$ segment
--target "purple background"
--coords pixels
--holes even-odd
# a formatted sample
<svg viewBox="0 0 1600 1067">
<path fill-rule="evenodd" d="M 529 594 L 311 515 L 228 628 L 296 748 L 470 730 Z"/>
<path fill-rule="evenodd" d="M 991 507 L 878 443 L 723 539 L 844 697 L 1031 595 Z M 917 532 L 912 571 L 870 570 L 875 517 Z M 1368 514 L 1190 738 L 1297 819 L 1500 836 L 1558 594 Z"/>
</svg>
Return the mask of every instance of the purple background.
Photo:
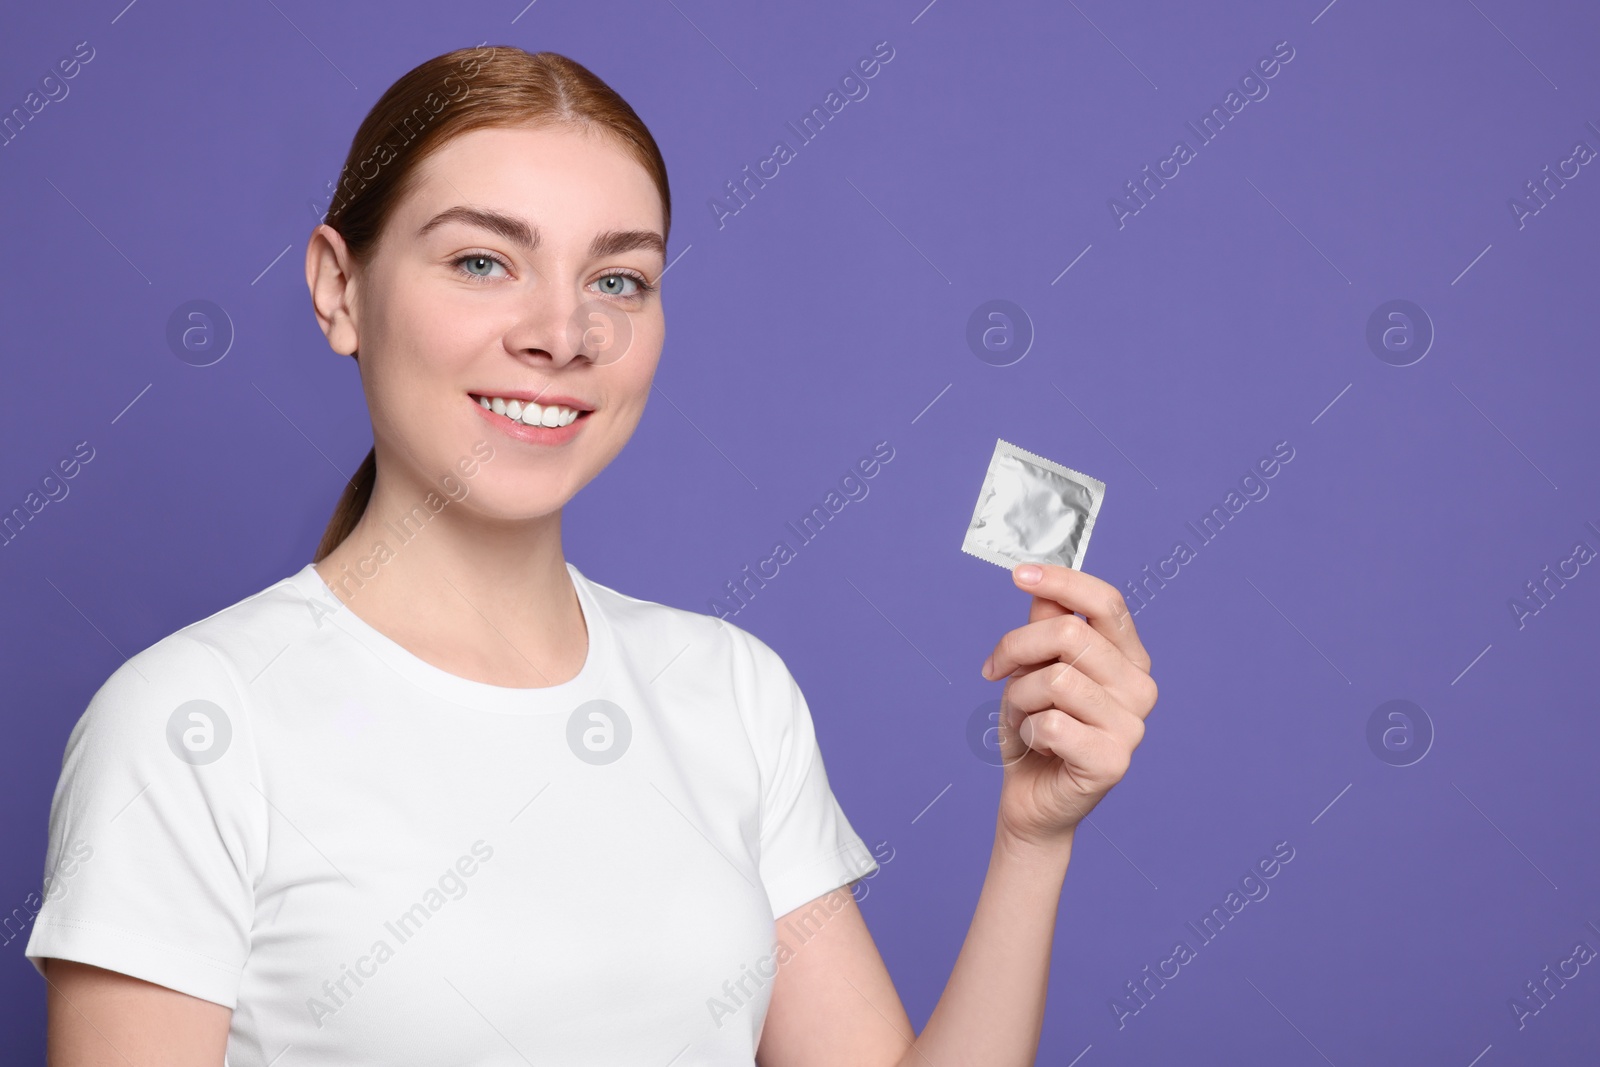
<svg viewBox="0 0 1600 1067">
<path fill-rule="evenodd" d="M 1017 4 L 806 4 L 778 12 L 703 0 L 610 5 L 213 3 L 110 3 L 19 7 L 0 38 L 0 111 L 10 112 L 84 39 L 95 56 L 0 153 L 4 340 L 0 512 L 10 512 L 83 439 L 96 456 L 0 553 L 5 612 L 2 912 L 40 888 L 48 806 L 66 736 L 93 692 L 128 655 L 302 567 L 371 436 L 354 366 L 329 351 L 309 308 L 301 257 L 358 122 L 390 81 L 430 55 L 485 41 L 574 56 L 631 101 L 664 148 L 675 198 L 666 349 L 637 438 L 567 509 L 568 556 L 592 578 L 633 595 L 702 611 L 880 440 L 896 450 L 870 486 L 733 618 L 781 652 L 809 697 L 834 789 L 861 836 L 895 847 L 861 904 L 915 1025 L 926 1022 L 959 950 L 988 859 L 1000 773 L 967 747 L 968 719 L 1001 688 L 978 677 L 983 658 L 1027 608 L 1005 571 L 958 551 L 996 437 L 1102 478 L 1110 486 L 1084 569 L 1122 586 L 1187 540 L 1197 553 L 1136 616 L 1162 694 L 1130 772 L 1079 834 L 1060 914 L 1040 1063 L 1550 1064 L 1600 1049 L 1600 963 L 1587 966 L 1519 1031 L 1508 1000 L 1581 941 L 1600 949 L 1595 705 L 1600 577 L 1587 565 L 1520 627 L 1508 603 L 1582 541 L 1600 550 L 1595 344 L 1600 165 L 1588 165 L 1520 228 L 1507 202 L 1582 141 L 1600 150 L 1596 14 L 1582 3 L 1496 0 Z M 1270 887 L 1120 1030 L 1109 1001 L 1172 947 L 1279 840 L 1296 850 Z M 26 932 L 4 944 L 0 999 L 20 1059 L 42 1057 L 44 986 L 22 955 Z M 165 338 L 169 315 L 195 298 L 219 304 L 236 334 L 226 358 L 203 368 L 176 359 Z M 1365 340 L 1369 315 L 1393 298 L 1420 304 L 1437 334 L 1424 359 L 1403 368 L 1380 359 Z M 968 348 L 968 316 L 992 298 L 1020 304 L 1036 334 L 1025 359 L 997 368 Z M 1436 736 L 1421 762 L 1394 767 L 1367 744 L 1368 718 L 1392 698 L 1420 704 Z M 787 130 L 882 40 L 895 56 L 809 145 Z M 1188 130 L 1281 40 L 1295 55 L 1210 145 Z M 1188 530 L 1281 440 L 1295 456 L 1209 545 Z M 1107 202 L 1182 137 L 1197 156 L 1120 229 Z M 798 155 L 721 229 L 708 202 L 782 137 Z"/>
</svg>

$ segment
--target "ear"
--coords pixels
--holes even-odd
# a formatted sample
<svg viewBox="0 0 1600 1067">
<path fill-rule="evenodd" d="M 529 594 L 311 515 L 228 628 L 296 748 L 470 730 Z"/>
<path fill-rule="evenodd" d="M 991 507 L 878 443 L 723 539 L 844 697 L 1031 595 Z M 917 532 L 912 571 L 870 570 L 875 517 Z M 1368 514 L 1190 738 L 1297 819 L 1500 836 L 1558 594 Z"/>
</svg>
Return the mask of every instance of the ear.
<svg viewBox="0 0 1600 1067">
<path fill-rule="evenodd" d="M 319 224 L 312 233 L 307 246 L 305 267 L 307 283 L 316 317 L 332 349 L 342 355 L 357 356 L 359 330 L 356 309 L 357 281 L 352 257 L 342 235 L 326 224 Z"/>
</svg>

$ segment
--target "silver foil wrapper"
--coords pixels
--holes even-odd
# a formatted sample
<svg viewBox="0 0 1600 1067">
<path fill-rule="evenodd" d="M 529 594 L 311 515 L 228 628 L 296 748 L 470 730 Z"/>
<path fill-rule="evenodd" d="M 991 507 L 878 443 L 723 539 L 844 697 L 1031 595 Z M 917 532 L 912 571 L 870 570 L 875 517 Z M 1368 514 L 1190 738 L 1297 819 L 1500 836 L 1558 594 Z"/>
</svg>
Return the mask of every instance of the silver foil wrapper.
<svg viewBox="0 0 1600 1067">
<path fill-rule="evenodd" d="M 961 547 L 965 553 L 1009 569 L 1026 562 L 1048 563 L 1080 569 L 1104 495 L 1106 483 L 998 439 Z"/>
</svg>

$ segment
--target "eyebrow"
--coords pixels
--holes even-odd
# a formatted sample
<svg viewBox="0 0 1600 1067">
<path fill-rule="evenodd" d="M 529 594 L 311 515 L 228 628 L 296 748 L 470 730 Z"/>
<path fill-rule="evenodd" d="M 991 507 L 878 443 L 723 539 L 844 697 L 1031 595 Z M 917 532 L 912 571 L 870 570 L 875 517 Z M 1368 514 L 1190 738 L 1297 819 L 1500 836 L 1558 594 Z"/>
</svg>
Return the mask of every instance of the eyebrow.
<svg viewBox="0 0 1600 1067">
<path fill-rule="evenodd" d="M 493 232 L 511 241 L 531 256 L 543 240 L 539 230 L 520 218 L 488 209 L 457 206 L 442 211 L 426 222 L 417 232 L 420 237 L 445 224 L 458 223 L 473 226 Z M 609 256 L 636 249 L 653 250 L 665 258 L 666 253 L 665 240 L 654 230 L 635 229 L 603 232 L 594 236 L 588 252 L 592 258 Z"/>
</svg>

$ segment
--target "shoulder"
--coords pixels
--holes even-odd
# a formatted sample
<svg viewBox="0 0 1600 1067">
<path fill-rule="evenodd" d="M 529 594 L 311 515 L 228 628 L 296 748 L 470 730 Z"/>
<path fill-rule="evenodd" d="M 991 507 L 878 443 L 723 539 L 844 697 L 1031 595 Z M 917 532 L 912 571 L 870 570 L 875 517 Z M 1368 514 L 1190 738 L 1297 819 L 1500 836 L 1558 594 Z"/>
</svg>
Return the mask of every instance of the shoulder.
<svg viewBox="0 0 1600 1067">
<path fill-rule="evenodd" d="M 679 652 L 694 659 L 699 669 L 725 673 L 739 689 L 785 687 L 793 679 L 783 658 L 765 640 L 726 619 L 631 596 L 586 577 L 574 567 L 593 595 L 617 635 L 619 645 L 627 649 L 662 649 L 667 657 Z"/>
<path fill-rule="evenodd" d="M 758 658 L 767 663 L 778 656 L 764 641 L 748 631 L 724 619 L 655 601 L 634 597 L 602 584 L 573 567 L 579 578 L 585 582 L 612 626 L 627 640 L 677 639 L 680 645 L 687 641 L 706 648 L 715 648 L 726 654 Z"/>
<path fill-rule="evenodd" d="M 129 657 L 99 686 L 78 726 L 78 733 L 87 728 L 142 728 L 152 716 L 169 716 L 191 701 L 203 701 L 229 709 L 241 707 L 250 682 L 270 660 L 319 625 L 315 609 L 291 578 L 285 578 L 177 630 Z"/>
<path fill-rule="evenodd" d="M 166 639 L 180 647 L 187 645 L 203 647 L 227 669 L 251 679 L 289 647 L 325 628 L 325 619 L 338 613 L 343 606 L 319 580 L 307 582 L 305 568 L 183 627 Z"/>
</svg>

